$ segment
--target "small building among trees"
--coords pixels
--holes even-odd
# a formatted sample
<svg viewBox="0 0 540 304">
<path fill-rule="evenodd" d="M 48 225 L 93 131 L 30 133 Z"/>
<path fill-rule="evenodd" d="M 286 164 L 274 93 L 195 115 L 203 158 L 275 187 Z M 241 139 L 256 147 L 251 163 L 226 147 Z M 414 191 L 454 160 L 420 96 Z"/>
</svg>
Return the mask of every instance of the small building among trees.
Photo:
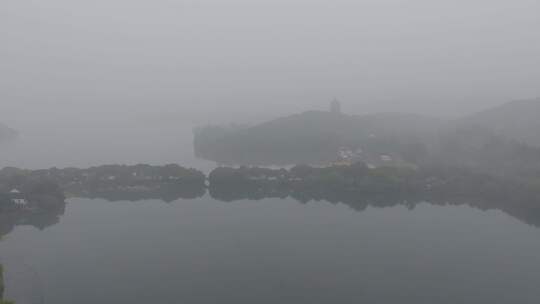
<svg viewBox="0 0 540 304">
<path fill-rule="evenodd" d="M 22 193 L 17 189 L 14 189 L 9 192 L 9 197 L 13 203 L 17 204 L 15 205 L 23 206 L 27 204 L 28 202 L 26 199 L 24 194 Z"/>
</svg>

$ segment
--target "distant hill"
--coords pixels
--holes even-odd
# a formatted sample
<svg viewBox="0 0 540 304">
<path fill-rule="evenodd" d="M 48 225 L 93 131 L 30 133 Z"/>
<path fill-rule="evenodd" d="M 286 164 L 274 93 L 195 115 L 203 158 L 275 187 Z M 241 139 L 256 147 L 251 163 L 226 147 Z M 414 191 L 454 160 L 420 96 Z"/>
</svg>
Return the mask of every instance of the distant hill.
<svg viewBox="0 0 540 304">
<path fill-rule="evenodd" d="M 473 114 L 456 121 L 456 125 L 461 125 L 476 126 L 491 130 L 499 135 L 508 137 L 530 145 L 540 146 L 540 99 L 525 100 L 509 102 L 497 107 L 492 108 L 478 113 Z"/>
<path fill-rule="evenodd" d="M 9 141 L 15 139 L 18 135 L 16 131 L 0 123 L 0 143 L 2 142 Z"/>
<path fill-rule="evenodd" d="M 195 130 L 194 148 L 197 156 L 224 164 L 244 165 L 347 164 L 359 161 L 376 166 L 405 166 L 442 164 L 452 167 L 464 167 L 491 174 L 532 179 L 540 183 L 540 124 L 540 100 L 529 100 L 512 102 L 456 120 L 446 121 L 414 114 L 390 113 L 356 116 L 333 112 L 311 111 L 280 118 L 250 127 L 242 126 L 227 127 L 209 126 Z"/>
<path fill-rule="evenodd" d="M 302 113 L 280 118 L 250 127 L 237 127 L 233 128 L 212 126 L 195 129 L 194 145 L 196 156 L 226 164 L 271 165 L 281 165 L 305 163 L 314 164 L 335 160 L 339 149 L 344 146 L 354 149 L 362 149 L 365 153 L 380 154 L 401 151 L 403 155 L 415 156 L 418 146 L 426 143 L 441 123 L 439 120 L 411 114 L 388 113 L 375 115 L 355 116 L 332 112 L 314 111 Z"/>
<path fill-rule="evenodd" d="M 468 168 L 478 172 L 507 177 L 518 177 L 536 181 L 540 186 L 540 147 L 529 145 L 503 135 L 499 135 L 492 130 L 487 128 L 476 126 L 464 126 L 448 127 L 440 132 L 437 145 L 430 151 L 429 162 L 436 165 L 446 165 L 452 167 Z"/>
</svg>

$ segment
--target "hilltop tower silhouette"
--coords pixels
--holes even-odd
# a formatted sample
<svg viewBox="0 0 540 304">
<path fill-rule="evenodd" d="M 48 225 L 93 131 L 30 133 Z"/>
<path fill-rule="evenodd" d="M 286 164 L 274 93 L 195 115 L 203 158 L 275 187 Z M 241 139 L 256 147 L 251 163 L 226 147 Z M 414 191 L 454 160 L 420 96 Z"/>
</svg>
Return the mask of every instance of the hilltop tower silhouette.
<svg viewBox="0 0 540 304">
<path fill-rule="evenodd" d="M 330 112 L 333 113 L 337 114 L 341 114 L 341 103 L 335 98 L 331 101 L 330 106 Z"/>
</svg>

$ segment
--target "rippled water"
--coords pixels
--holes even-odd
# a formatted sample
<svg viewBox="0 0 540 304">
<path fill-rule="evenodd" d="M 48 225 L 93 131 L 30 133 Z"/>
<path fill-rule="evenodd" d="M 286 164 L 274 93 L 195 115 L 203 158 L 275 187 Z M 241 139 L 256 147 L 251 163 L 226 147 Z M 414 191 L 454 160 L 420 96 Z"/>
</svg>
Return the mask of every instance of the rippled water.
<svg viewBox="0 0 540 304">
<path fill-rule="evenodd" d="M 265 199 L 258 201 L 221 202 L 206 196 L 199 199 L 176 201 L 168 204 L 158 200 L 131 202 L 110 202 L 102 200 L 71 199 L 57 224 L 52 223 L 41 230 L 31 226 L 19 225 L 0 242 L 0 257 L 6 268 L 8 297 L 23 303 L 85 304 L 94 303 L 384 303 L 536 303 L 540 300 L 540 230 L 500 211 L 484 211 L 465 206 L 437 206 L 421 203 L 411 210 L 401 205 L 384 208 L 369 207 L 361 212 L 344 205 L 321 202 L 300 203 L 292 199 Z"/>
</svg>

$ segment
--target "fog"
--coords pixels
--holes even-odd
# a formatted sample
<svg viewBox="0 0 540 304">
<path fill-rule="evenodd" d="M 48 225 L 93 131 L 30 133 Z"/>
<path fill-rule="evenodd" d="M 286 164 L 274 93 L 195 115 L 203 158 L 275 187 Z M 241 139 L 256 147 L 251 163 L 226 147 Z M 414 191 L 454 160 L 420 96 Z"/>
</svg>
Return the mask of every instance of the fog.
<svg viewBox="0 0 540 304">
<path fill-rule="evenodd" d="M 106 303 L 260 303 L 475 303 L 540 303 L 540 19 L 540 0 L 0 0 L 0 304 L 26 303 L 83 304 Z"/>
<path fill-rule="evenodd" d="M 338 97 L 347 113 L 410 112 L 446 117 L 455 117 L 508 101 L 540 96 L 540 17 L 540 2 L 533 0 L 458 0 L 454 1 L 402 0 L 325 1 L 317 0 L 209 0 L 177 1 L 105 0 L 85 1 L 63 0 L 3 0 L 0 11 L 0 120 L 21 132 L 21 141 L 3 153 L 3 165 L 38 167 L 99 164 L 105 162 L 191 162 L 191 127 L 211 122 L 252 122 L 310 109 L 324 109 L 331 98 Z"/>
</svg>

